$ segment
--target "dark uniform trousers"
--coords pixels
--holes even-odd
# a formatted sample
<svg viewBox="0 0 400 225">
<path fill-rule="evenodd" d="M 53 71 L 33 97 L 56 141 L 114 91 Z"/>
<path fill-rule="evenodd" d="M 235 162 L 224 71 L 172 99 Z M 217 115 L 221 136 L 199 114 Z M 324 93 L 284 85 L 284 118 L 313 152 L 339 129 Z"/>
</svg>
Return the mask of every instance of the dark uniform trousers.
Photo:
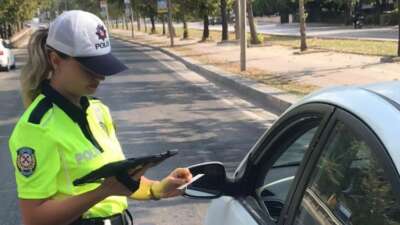
<svg viewBox="0 0 400 225">
<path fill-rule="evenodd" d="M 133 218 L 131 214 L 127 209 L 123 214 L 119 214 L 111 216 L 107 218 L 96 218 L 86 219 L 80 218 L 71 224 L 69 225 L 133 225 Z"/>
</svg>

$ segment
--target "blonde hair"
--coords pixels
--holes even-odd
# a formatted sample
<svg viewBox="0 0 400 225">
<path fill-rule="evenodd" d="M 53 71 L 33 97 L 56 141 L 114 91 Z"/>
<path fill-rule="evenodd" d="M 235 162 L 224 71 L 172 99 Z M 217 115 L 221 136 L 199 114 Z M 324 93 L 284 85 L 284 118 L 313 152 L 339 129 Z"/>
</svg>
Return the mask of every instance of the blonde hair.
<svg viewBox="0 0 400 225">
<path fill-rule="evenodd" d="M 20 78 L 21 86 L 21 91 L 23 103 L 26 109 L 40 93 L 40 86 L 42 81 L 49 78 L 52 70 L 52 67 L 49 61 L 48 56 L 48 52 L 46 48 L 46 41 L 48 34 L 48 29 L 39 29 L 33 33 L 29 41 L 28 46 L 28 59 L 26 64 L 22 70 Z"/>
</svg>

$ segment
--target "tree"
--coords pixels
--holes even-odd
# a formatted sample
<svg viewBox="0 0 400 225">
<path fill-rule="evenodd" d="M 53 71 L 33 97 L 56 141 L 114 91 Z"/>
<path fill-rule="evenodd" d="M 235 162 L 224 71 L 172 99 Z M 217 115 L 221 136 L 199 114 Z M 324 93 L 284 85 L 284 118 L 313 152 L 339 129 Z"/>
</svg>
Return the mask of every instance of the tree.
<svg viewBox="0 0 400 225">
<path fill-rule="evenodd" d="M 261 42 L 258 38 L 258 34 L 257 34 L 255 22 L 253 12 L 252 4 L 252 0 L 247 0 L 247 10 L 249 26 L 250 27 L 251 41 L 250 39 L 251 44 L 260 44 Z"/>
<path fill-rule="evenodd" d="M 155 23 L 155 19 L 157 15 L 157 0 L 146 0 L 145 7 L 144 6 L 144 11 L 145 15 L 146 15 L 150 18 L 151 22 L 151 31 L 150 31 L 152 34 L 156 33 Z"/>
<path fill-rule="evenodd" d="M 210 32 L 209 31 L 209 16 L 212 16 L 216 14 L 216 11 L 218 7 L 218 4 L 219 0 L 190 0 L 196 5 L 197 9 L 197 14 L 203 21 L 203 30 L 202 41 L 209 39 Z"/>
<path fill-rule="evenodd" d="M 345 4 L 343 5 L 345 6 L 344 9 L 345 16 L 344 21 L 345 25 L 351 25 L 352 21 L 352 12 L 354 0 L 344 0 Z"/>
<path fill-rule="evenodd" d="M 209 11 L 208 7 L 207 2 L 203 0 L 200 4 L 200 13 L 203 19 L 203 30 L 202 41 L 209 39 Z"/>
<path fill-rule="evenodd" d="M 234 6 L 233 4 L 234 10 L 233 8 L 235 19 L 235 27 L 234 25 L 235 31 L 235 39 L 238 40 L 240 39 L 239 22 L 239 3 L 238 1 L 240 0 L 234 0 Z"/>
<path fill-rule="evenodd" d="M 119 28 L 119 19 L 125 15 L 124 10 L 125 6 L 123 1 L 119 0 L 108 0 L 107 4 L 108 6 L 109 16 L 115 20 L 115 27 L 118 28 Z M 84 9 L 86 8 L 82 8 L 80 9 Z"/>
<path fill-rule="evenodd" d="M 136 18 L 137 24 L 137 28 L 140 32 L 141 30 L 140 14 L 139 5 L 139 1 L 137 0 L 131 0 L 132 7 Z"/>
<path fill-rule="evenodd" d="M 175 7 L 176 15 L 178 19 L 182 20 L 183 26 L 183 39 L 185 39 L 189 38 L 189 32 L 187 22 L 188 18 L 194 15 L 193 12 L 197 10 L 196 4 L 197 3 L 192 0 L 176 0 L 172 3 Z"/>
<path fill-rule="evenodd" d="M 300 50 L 303 51 L 307 50 L 306 35 L 306 24 L 305 19 L 306 21 L 304 5 L 304 0 L 299 0 L 299 11 L 300 23 L 300 27 L 301 43 Z"/>
<path fill-rule="evenodd" d="M 166 35 L 165 19 L 165 14 L 161 14 L 160 16 L 162 23 L 162 35 Z"/>
<path fill-rule="evenodd" d="M 228 39 L 228 28 L 227 11 L 227 0 L 220 0 L 221 17 L 222 23 L 222 30 L 221 41 L 227 41 Z"/>
<path fill-rule="evenodd" d="M 50 5 L 51 1 L 49 0 L 40 1 L 38 0 L 32 0 L 28 1 L 24 0 L 3 0 L 0 5 L 0 35 L 4 38 L 11 38 L 15 31 L 19 31 L 22 27 L 22 22 L 26 20 L 31 19 L 38 9 Z"/>
</svg>

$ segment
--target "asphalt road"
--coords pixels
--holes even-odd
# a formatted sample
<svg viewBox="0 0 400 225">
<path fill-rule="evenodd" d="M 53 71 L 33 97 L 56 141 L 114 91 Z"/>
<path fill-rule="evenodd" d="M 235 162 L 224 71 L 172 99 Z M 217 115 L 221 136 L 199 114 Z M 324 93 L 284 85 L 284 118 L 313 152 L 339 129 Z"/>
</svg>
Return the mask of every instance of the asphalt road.
<svg viewBox="0 0 400 225">
<path fill-rule="evenodd" d="M 109 107 L 117 126 L 119 139 L 127 157 L 157 153 L 169 149 L 176 148 L 180 150 L 180 154 L 146 173 L 148 177 L 157 179 L 167 175 L 174 167 L 182 167 L 207 161 L 222 161 L 226 165 L 228 172 L 232 173 L 242 158 L 262 134 L 277 117 L 235 97 L 233 94 L 210 83 L 170 58 L 152 49 L 113 40 L 112 44 L 114 54 L 126 63 L 130 69 L 122 74 L 107 79 L 100 87 L 97 94 Z M 0 194 L 2 198 L 0 206 L 0 225 L 13 225 L 20 224 L 19 212 L 16 198 L 14 177 L 7 144 L 8 138 L 14 125 L 23 109 L 19 95 L 18 75 L 20 70 L 9 72 L 0 72 L 0 122 Z M 155 224 L 172 225 L 181 225 L 185 224 L 198 225 L 202 224 L 209 201 L 180 198 L 149 202 L 130 201 L 130 208 L 134 214 L 136 225 L 151 225 Z M 22 50 L 17 50 L 17 69 L 26 62 L 26 53 Z"/>
<path fill-rule="evenodd" d="M 306 31 L 308 37 L 332 38 L 343 39 L 360 39 L 369 40 L 392 41 L 398 41 L 398 26 L 367 27 L 367 26 L 362 29 L 355 29 L 351 26 L 346 26 L 323 24 L 317 24 L 311 23 L 307 25 Z M 289 24 L 285 24 L 262 22 L 257 22 L 257 31 L 260 33 L 273 35 L 296 36 L 300 36 L 298 23 Z M 199 22 L 197 23 L 189 23 L 189 27 L 200 29 L 203 29 L 203 24 Z M 220 23 L 219 25 L 210 25 L 210 30 L 222 30 Z M 234 31 L 234 27 L 230 23 L 229 28 L 230 31 Z M 245 28 L 249 31 L 249 27 Z M 178 26 L 183 26 L 179 24 Z"/>
</svg>

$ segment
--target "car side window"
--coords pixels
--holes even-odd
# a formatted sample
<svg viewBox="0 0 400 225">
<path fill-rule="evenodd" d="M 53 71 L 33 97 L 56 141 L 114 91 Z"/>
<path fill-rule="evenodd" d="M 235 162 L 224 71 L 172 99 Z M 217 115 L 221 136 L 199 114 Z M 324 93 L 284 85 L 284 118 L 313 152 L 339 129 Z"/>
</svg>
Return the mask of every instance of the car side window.
<svg viewBox="0 0 400 225">
<path fill-rule="evenodd" d="M 272 167 L 265 176 L 262 188 L 258 188 L 257 193 L 259 200 L 271 218 L 277 221 L 283 208 L 292 183 L 303 159 L 307 150 L 313 139 L 313 138 L 317 131 L 317 123 L 315 126 L 309 127 L 298 134 L 283 151 L 274 163 Z"/>
<path fill-rule="evenodd" d="M 293 224 L 298 225 L 324 225 L 328 224 L 359 225 L 396 225 L 400 224 L 400 203 L 396 198 L 391 184 L 388 179 L 384 169 L 380 162 L 375 155 L 375 151 L 362 136 L 354 132 L 342 122 L 337 122 L 311 176 L 304 193 Z"/>
</svg>

